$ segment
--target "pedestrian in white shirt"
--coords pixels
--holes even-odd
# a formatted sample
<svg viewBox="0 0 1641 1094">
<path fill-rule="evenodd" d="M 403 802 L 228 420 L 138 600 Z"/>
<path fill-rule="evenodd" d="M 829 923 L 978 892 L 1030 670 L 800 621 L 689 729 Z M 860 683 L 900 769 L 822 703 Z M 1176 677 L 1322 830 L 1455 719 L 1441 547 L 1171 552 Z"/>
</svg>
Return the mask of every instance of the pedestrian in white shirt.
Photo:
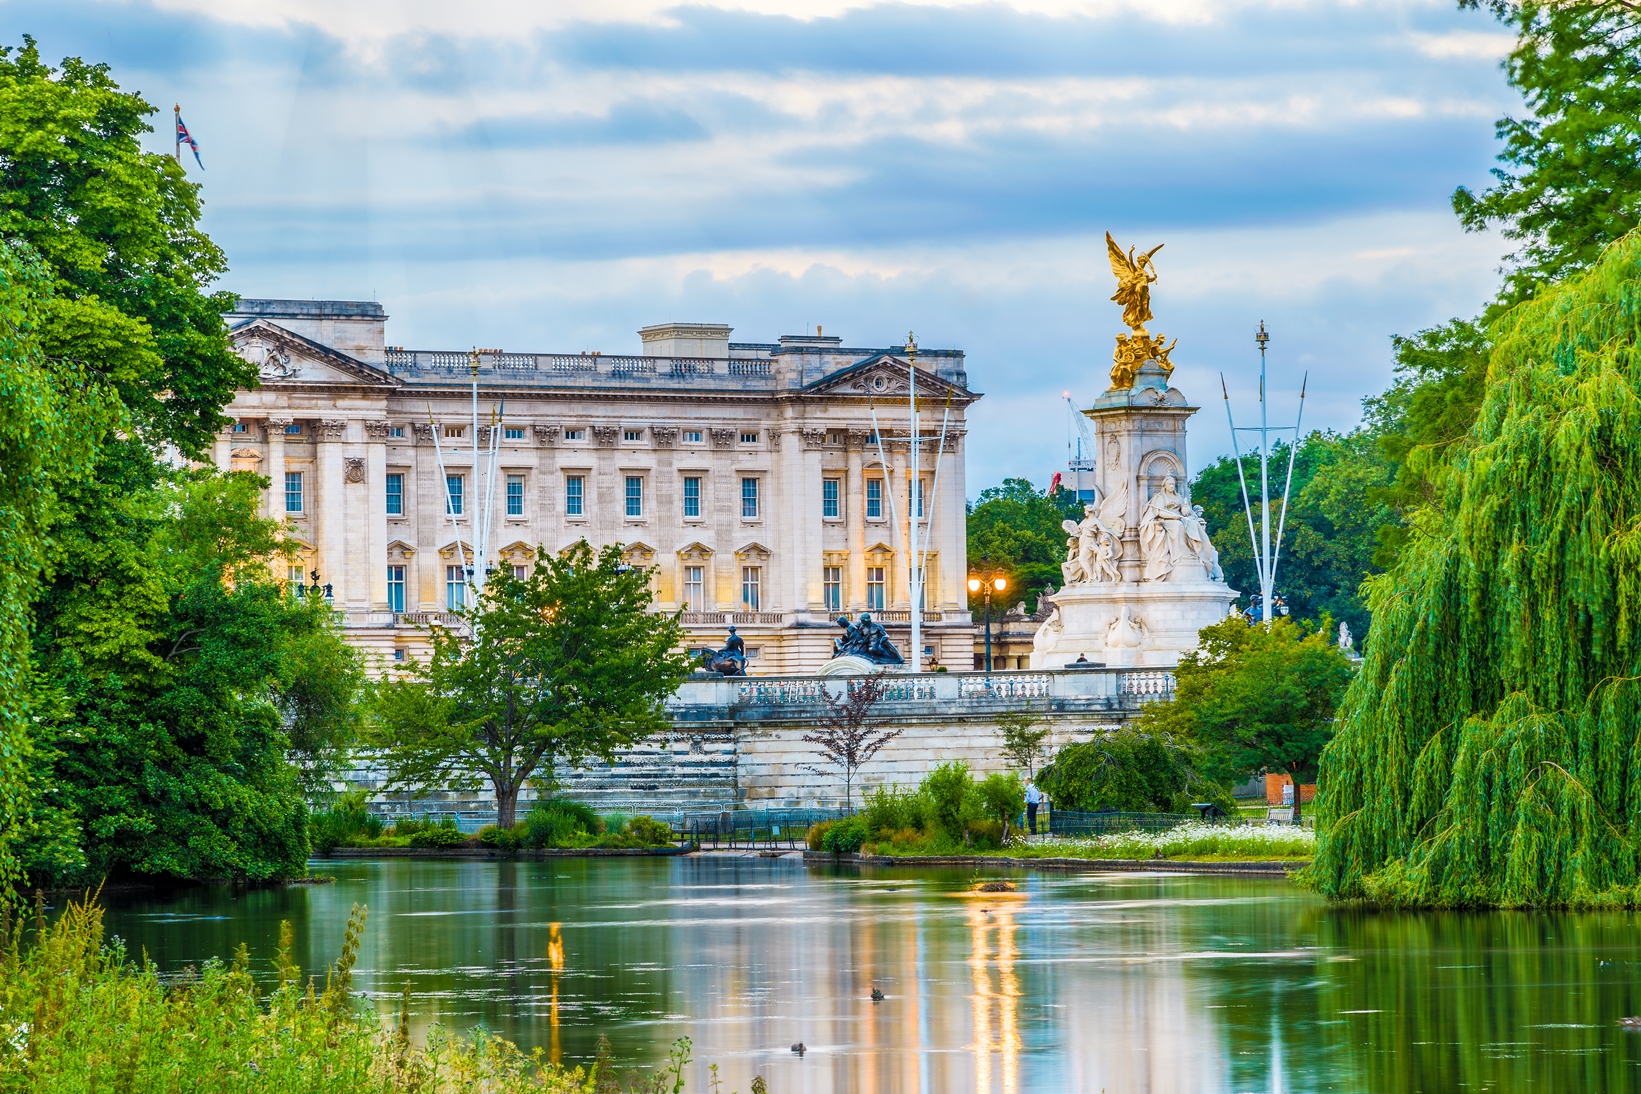
<svg viewBox="0 0 1641 1094">
<path fill-rule="evenodd" d="M 1037 823 L 1036 818 L 1039 806 L 1047 800 L 1044 793 L 1035 785 L 1034 781 L 1028 781 L 1025 791 L 1026 811 L 1028 828 L 1032 835 L 1037 834 Z"/>
</svg>

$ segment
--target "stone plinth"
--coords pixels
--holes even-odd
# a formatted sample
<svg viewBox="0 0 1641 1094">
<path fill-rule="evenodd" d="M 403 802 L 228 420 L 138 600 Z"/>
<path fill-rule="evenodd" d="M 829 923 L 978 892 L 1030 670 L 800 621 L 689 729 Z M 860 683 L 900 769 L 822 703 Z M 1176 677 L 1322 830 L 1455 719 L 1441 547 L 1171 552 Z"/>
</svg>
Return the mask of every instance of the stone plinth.
<svg viewBox="0 0 1641 1094">
<path fill-rule="evenodd" d="M 904 671 L 905 666 L 880 665 L 865 658 L 853 655 L 847 655 L 833 658 L 822 665 L 817 674 L 824 677 L 836 676 L 872 675 L 885 670 Z"/>
<path fill-rule="evenodd" d="M 1225 619 L 1230 599 L 1235 595 L 1222 581 L 1123 582 L 1067 587 L 1051 597 L 1060 611 L 1037 631 L 1032 659 L 1034 669 L 1062 669 L 1081 657 L 1113 667 L 1173 667 L 1183 653 L 1196 647 L 1200 629 Z"/>
</svg>

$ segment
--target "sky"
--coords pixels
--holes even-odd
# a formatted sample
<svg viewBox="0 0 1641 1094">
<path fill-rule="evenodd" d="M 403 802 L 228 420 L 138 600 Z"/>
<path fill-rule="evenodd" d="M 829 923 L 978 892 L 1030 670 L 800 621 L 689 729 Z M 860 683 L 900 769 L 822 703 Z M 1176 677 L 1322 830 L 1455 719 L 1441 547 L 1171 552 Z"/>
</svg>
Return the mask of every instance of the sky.
<svg viewBox="0 0 1641 1094">
<path fill-rule="evenodd" d="M 1 41 L 34 35 L 45 56 L 107 61 L 119 83 L 161 108 L 147 146 L 168 153 L 173 102 L 201 145 L 205 228 L 229 255 L 224 287 L 247 296 L 381 300 L 391 343 L 420 348 L 639 353 L 638 327 L 672 320 L 730 323 L 734 340 L 765 342 L 823 327 L 853 346 L 921 345 L 964 349 L 972 388 L 986 395 L 970 412 L 968 494 L 1015 475 L 1043 485 L 1064 464 L 1071 417 L 1063 393 L 1084 407 L 1107 386 L 1114 335 L 1123 329 L 1102 235 L 1158 253 L 1151 330 L 1176 339 L 1174 384 L 1202 409 L 1189 426 L 1192 472 L 1231 448 L 1220 375 L 1242 425 L 1258 417 L 1257 324 L 1268 326 L 1271 420 L 1291 423 L 1306 373 L 1305 426 L 1348 431 L 1391 378 L 1390 336 L 1477 313 L 1496 288 L 1504 240 L 1460 231 L 1449 204 L 1455 186 L 1485 187 L 1496 150 L 1493 121 L 1523 108 L 1498 67 L 1512 40 L 1487 16 L 1444 0 L 1030 0 L 990 2 L 552 0 L 457 4 L 427 0 L 0 0 Z"/>
</svg>

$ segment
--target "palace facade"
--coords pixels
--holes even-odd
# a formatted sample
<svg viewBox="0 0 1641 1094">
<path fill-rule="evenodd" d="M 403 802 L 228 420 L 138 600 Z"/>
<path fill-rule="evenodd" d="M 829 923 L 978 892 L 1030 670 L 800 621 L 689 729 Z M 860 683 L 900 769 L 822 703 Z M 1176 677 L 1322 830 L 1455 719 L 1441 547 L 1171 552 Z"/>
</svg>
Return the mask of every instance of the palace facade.
<svg viewBox="0 0 1641 1094">
<path fill-rule="evenodd" d="M 244 300 L 228 319 L 233 345 L 260 369 L 260 386 L 239 392 L 227 412 L 235 421 L 216 441 L 216 463 L 267 477 L 267 514 L 286 522 L 303 555 L 287 579 L 327 588 L 353 642 L 388 659 L 403 659 L 425 644 L 426 627 L 466 604 L 468 566 L 529 566 L 539 550 L 560 551 L 584 538 L 596 547 L 619 543 L 629 563 L 652 571 L 658 611 L 682 611 L 692 648 L 722 645 L 732 624 L 745 640 L 752 674 L 809 673 L 829 658 L 838 613 L 874 612 L 910 661 L 907 527 L 914 518 L 928 547 L 922 634 L 925 655 L 960 670 L 970 665 L 974 640 L 966 593 L 964 435 L 970 393 L 961 350 L 915 350 L 915 373 L 921 412 L 917 481 L 911 481 L 907 347 L 846 348 L 837 336 L 784 336 L 774 343 L 731 343 L 728 325 L 671 323 L 643 328 L 640 355 L 411 350 L 387 345 L 386 314 L 376 302 Z M 490 558 L 473 559 L 474 522 L 493 489 Z M 494 484 L 484 481 L 492 428 L 501 429 Z M 477 364 L 480 421 L 474 437 L 471 385 Z"/>
</svg>

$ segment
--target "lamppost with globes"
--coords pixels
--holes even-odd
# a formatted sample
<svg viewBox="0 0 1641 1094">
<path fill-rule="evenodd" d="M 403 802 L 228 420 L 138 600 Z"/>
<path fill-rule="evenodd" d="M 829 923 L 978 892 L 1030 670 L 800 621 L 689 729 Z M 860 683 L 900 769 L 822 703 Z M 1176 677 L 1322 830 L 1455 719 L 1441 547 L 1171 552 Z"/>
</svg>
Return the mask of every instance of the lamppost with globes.
<svg viewBox="0 0 1641 1094">
<path fill-rule="evenodd" d="M 971 593 L 983 593 L 985 617 L 985 650 L 984 663 L 986 672 L 992 672 L 991 627 L 991 603 L 993 590 L 1000 593 L 1007 589 L 1007 577 L 1003 571 L 988 567 L 983 570 L 971 571 L 968 578 L 968 587 Z"/>
</svg>

